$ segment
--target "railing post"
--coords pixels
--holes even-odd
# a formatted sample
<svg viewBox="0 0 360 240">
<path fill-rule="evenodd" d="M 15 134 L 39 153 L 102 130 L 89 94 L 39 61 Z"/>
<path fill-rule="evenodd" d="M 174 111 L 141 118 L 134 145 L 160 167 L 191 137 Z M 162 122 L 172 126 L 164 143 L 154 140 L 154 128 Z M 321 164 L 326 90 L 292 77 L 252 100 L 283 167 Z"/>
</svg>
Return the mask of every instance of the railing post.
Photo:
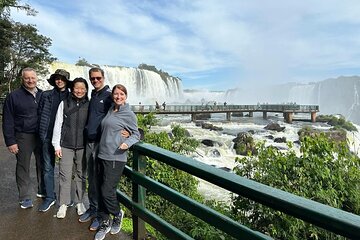
<svg viewBox="0 0 360 240">
<path fill-rule="evenodd" d="M 133 221 L 133 239 L 138 240 L 145 239 L 146 235 L 145 222 L 140 218 L 134 214 L 133 215 L 132 219 Z M 133 201 L 145 208 L 145 204 L 146 192 L 145 188 L 134 182 L 133 181 L 132 191 L 132 195 Z M 146 166 L 146 161 L 144 156 L 140 155 L 139 155 L 138 151 L 133 151 L 133 168 L 134 170 L 142 173 L 145 174 Z"/>
<path fill-rule="evenodd" d="M 263 119 L 267 119 L 267 112 L 265 111 L 263 111 Z"/>
<path fill-rule="evenodd" d="M 311 120 L 314 124 L 316 121 L 316 112 L 311 112 Z"/>
<path fill-rule="evenodd" d="M 226 112 L 226 120 L 229 121 L 231 120 L 231 112 Z"/>
</svg>

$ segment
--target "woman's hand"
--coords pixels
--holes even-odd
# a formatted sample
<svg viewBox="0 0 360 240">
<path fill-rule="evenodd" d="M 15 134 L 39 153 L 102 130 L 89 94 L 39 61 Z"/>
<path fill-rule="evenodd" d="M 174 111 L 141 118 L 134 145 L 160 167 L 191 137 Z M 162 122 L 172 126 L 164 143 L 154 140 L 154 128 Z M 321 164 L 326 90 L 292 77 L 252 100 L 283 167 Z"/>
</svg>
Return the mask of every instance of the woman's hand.
<svg viewBox="0 0 360 240">
<path fill-rule="evenodd" d="M 119 149 L 123 150 L 127 150 L 129 147 L 126 143 L 122 143 L 119 148 Z"/>
<path fill-rule="evenodd" d="M 122 137 L 127 138 L 131 135 L 130 134 L 127 130 L 123 129 L 125 130 L 121 130 L 120 133 Z"/>
<path fill-rule="evenodd" d="M 59 158 L 62 158 L 62 153 L 61 149 L 57 149 L 59 150 L 55 150 L 55 156 Z"/>
</svg>

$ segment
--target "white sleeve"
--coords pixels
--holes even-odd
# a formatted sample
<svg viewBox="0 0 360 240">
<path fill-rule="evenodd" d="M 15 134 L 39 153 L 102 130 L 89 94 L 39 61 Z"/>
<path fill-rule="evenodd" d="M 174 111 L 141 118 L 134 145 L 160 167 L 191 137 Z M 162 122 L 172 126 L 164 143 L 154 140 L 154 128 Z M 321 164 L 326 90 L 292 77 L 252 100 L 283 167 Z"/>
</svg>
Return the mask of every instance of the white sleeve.
<svg viewBox="0 0 360 240">
<path fill-rule="evenodd" d="M 61 149 L 60 143 L 62 126 L 63 120 L 63 107 L 64 103 L 63 101 L 59 104 L 58 109 L 56 115 L 54 127 L 53 132 L 52 141 L 52 145 L 53 145 L 55 150 L 57 150 Z"/>
</svg>

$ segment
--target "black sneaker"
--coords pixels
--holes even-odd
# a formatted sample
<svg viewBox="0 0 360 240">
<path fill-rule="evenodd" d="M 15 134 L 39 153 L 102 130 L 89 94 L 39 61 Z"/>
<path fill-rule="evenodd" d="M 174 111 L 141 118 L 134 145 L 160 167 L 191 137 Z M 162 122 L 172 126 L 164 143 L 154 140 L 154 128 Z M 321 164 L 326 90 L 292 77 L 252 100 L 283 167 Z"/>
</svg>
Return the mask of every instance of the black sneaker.
<svg viewBox="0 0 360 240">
<path fill-rule="evenodd" d="M 111 228 L 110 234 L 115 234 L 119 233 L 121 229 L 122 221 L 124 215 L 124 211 L 122 210 L 120 210 L 120 212 L 118 216 L 114 216 Z"/>
<path fill-rule="evenodd" d="M 103 240 L 105 237 L 108 232 L 109 234 L 110 229 L 111 229 L 110 225 L 110 221 L 108 220 L 102 222 L 100 227 L 95 236 L 94 240 Z"/>
</svg>

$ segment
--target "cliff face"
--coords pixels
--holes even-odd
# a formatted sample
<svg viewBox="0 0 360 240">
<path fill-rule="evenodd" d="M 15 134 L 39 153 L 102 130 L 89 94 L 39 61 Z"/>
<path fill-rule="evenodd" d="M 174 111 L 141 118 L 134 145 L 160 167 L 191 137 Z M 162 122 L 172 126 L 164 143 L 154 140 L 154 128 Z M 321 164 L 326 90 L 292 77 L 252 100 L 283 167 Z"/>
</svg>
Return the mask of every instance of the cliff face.
<svg viewBox="0 0 360 240">
<path fill-rule="evenodd" d="M 144 69 L 124 67 L 104 66 L 99 66 L 105 71 L 105 84 L 109 85 L 111 89 L 114 85 L 119 83 L 124 85 L 128 91 L 128 101 L 133 104 L 138 104 L 140 101 L 143 104 L 154 104 L 155 101 L 162 102 L 164 101 L 169 102 L 178 101 L 183 98 L 183 91 L 181 79 L 170 76 L 165 77 L 156 72 Z M 70 78 L 73 79 L 77 77 L 82 77 L 88 80 L 88 72 L 91 67 L 83 66 L 76 66 L 76 65 L 58 62 L 55 62 L 49 66 L 49 72 L 53 74 L 57 68 L 62 68 L 70 72 Z M 43 89 L 50 89 L 51 87 L 46 80 L 50 77 L 50 73 L 48 76 L 39 77 L 39 87 Z M 88 82 L 90 86 L 92 90 L 92 85 Z"/>
</svg>

